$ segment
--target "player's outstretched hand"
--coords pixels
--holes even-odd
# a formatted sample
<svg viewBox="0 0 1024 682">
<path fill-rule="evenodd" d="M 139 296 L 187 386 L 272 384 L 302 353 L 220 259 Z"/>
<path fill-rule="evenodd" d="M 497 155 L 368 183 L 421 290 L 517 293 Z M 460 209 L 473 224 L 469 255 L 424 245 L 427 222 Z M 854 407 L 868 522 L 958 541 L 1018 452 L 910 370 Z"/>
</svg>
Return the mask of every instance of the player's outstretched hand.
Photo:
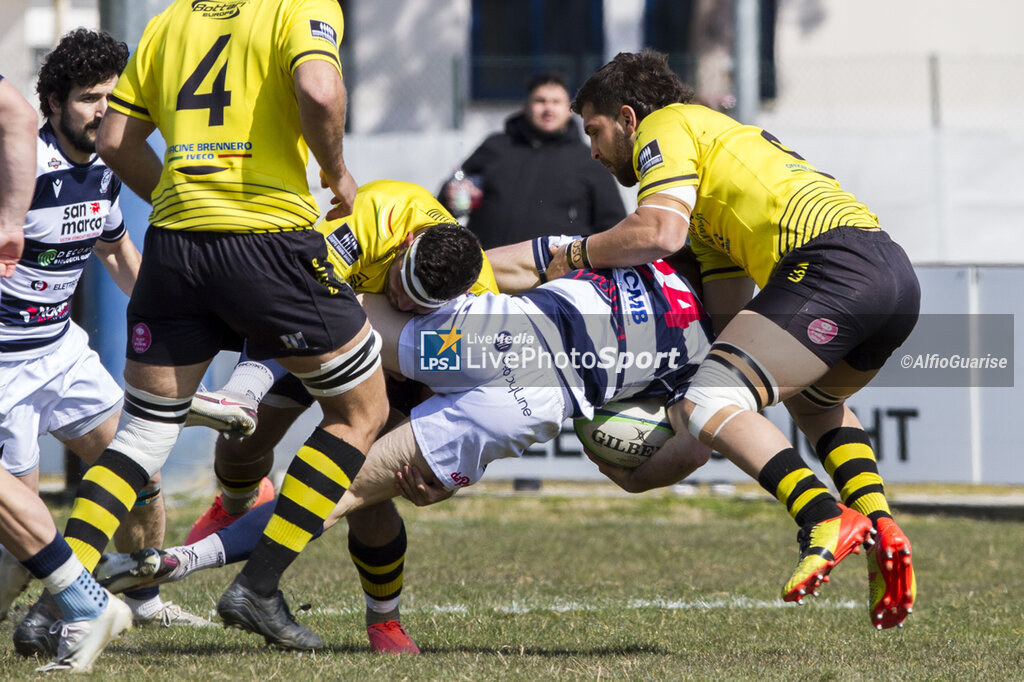
<svg viewBox="0 0 1024 682">
<path fill-rule="evenodd" d="M 325 215 L 325 220 L 337 220 L 351 215 L 355 196 L 358 186 L 352 175 L 346 169 L 342 176 L 336 180 L 327 176 L 321 169 L 321 186 L 331 190 L 333 195 L 331 202 L 333 206 Z"/>
<path fill-rule="evenodd" d="M 610 464 L 594 455 L 589 451 L 584 448 L 584 454 L 596 464 L 600 472 L 621 488 L 629 492 L 641 492 L 635 488 L 632 482 L 633 475 L 635 470 Z"/>
<path fill-rule="evenodd" d="M 439 502 L 452 497 L 456 491 L 446 489 L 435 479 L 428 482 L 417 468 L 411 465 L 406 465 L 400 470 L 395 473 L 395 486 L 402 496 L 418 506 L 425 506 Z"/>
</svg>

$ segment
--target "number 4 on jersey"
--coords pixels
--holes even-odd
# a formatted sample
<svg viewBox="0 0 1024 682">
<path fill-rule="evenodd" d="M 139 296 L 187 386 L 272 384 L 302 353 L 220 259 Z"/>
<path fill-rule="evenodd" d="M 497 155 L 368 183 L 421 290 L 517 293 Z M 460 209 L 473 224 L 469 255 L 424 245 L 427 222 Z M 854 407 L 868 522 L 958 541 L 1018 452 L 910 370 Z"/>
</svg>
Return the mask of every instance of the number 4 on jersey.
<svg viewBox="0 0 1024 682">
<path fill-rule="evenodd" d="M 199 88 L 212 70 L 218 58 L 225 48 L 230 38 L 230 33 L 219 37 L 182 86 L 177 96 L 176 110 L 196 110 L 205 109 L 209 110 L 208 126 L 219 126 L 224 124 L 224 109 L 231 104 L 231 91 L 226 90 L 227 61 L 222 67 L 213 80 L 211 92 L 199 93 Z"/>
</svg>

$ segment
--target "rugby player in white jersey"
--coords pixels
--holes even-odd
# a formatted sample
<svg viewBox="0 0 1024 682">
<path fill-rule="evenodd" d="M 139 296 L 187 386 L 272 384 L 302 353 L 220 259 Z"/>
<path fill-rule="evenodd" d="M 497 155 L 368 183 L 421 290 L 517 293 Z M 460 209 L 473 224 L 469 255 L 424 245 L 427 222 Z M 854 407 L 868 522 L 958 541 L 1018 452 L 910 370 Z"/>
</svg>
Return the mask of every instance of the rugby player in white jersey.
<svg viewBox="0 0 1024 682">
<path fill-rule="evenodd" d="M 107 99 L 129 55 L 126 45 L 103 33 L 80 29 L 65 35 L 41 65 L 37 87 L 41 109 L 46 121 L 37 134 L 35 189 L 24 227 L 24 250 L 11 278 L 0 280 L 0 384 L 6 386 L 0 395 L 0 464 L 35 492 L 39 492 L 39 436 L 50 433 L 91 465 L 113 438 L 120 412 L 122 390 L 89 347 L 87 333 L 71 320 L 71 300 L 90 255 L 94 252 L 121 290 L 130 295 L 138 272 L 140 254 L 126 231 L 119 204 L 120 181 L 95 153 L 96 133 L 107 106 Z M 157 472 L 139 495 L 130 520 L 116 536 L 116 545 L 127 550 L 163 543 L 164 513 Z M 147 589 L 127 595 L 137 621 L 170 624 L 209 625 L 207 621 L 160 600 L 158 591 Z M 30 577 L 6 550 L 0 558 L 0 614 L 5 614 Z M 24 655 L 55 654 L 59 637 L 48 628 L 16 628 L 14 635 L 16 649 Z M 60 614 L 52 600 L 43 600 L 26 619 L 31 623 L 41 617 L 47 624 Z"/>
<path fill-rule="evenodd" d="M 99 586 L 74 556 L 70 547 L 58 531 L 43 501 L 28 487 L 0 467 L 0 540 L 55 597 L 63 619 L 57 659 L 41 667 L 37 671 L 64 670 L 87 672 L 104 647 L 132 625 L 131 609 Z M 13 277 L 23 249 L 25 215 L 30 205 L 34 186 L 33 151 L 37 136 L 37 115 L 30 105 L 0 74 L 0 278 Z"/>
</svg>

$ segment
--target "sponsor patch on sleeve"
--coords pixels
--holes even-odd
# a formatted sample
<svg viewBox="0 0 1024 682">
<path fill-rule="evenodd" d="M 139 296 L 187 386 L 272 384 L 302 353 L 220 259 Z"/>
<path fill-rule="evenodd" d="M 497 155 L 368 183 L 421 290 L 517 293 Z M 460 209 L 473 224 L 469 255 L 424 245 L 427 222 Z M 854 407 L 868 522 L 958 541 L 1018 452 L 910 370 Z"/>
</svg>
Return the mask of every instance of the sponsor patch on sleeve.
<svg viewBox="0 0 1024 682">
<path fill-rule="evenodd" d="M 637 164 L 640 175 L 644 174 L 652 168 L 663 163 L 663 157 L 656 138 L 644 146 L 640 151 L 637 158 Z"/>
<path fill-rule="evenodd" d="M 327 242 L 338 254 L 345 263 L 350 266 L 354 264 L 363 253 L 360 245 L 346 222 L 327 236 Z"/>
<path fill-rule="evenodd" d="M 311 37 L 328 41 L 337 49 L 338 45 L 337 38 L 337 34 L 334 28 L 328 23 L 324 21 L 309 19 Z"/>
</svg>

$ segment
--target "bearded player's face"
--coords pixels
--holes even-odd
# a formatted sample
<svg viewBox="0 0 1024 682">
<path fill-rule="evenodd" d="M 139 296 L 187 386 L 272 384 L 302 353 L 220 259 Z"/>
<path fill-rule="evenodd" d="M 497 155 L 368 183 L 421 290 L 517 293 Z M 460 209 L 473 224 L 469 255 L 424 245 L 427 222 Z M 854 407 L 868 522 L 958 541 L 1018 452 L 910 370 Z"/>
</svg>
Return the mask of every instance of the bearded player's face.
<svg viewBox="0 0 1024 682">
<path fill-rule="evenodd" d="M 591 154 L 593 158 L 603 164 L 622 186 L 629 187 L 633 186 L 639 181 L 632 163 L 633 144 L 632 137 L 621 119 L 596 113 L 592 104 L 587 103 L 582 108 L 582 115 L 584 130 L 590 140 Z"/>
</svg>

